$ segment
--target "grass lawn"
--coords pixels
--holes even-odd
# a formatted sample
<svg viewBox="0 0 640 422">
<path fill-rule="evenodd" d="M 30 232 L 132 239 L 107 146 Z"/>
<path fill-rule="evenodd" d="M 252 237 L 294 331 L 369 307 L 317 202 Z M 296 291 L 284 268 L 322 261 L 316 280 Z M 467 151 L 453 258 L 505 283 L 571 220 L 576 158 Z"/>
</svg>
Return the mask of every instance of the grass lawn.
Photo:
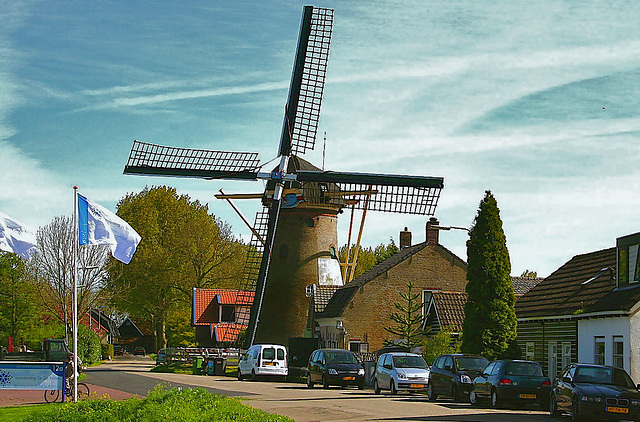
<svg viewBox="0 0 640 422">
<path fill-rule="evenodd" d="M 41 404 L 25 406 L 0 407 L 0 421 L 19 421 L 28 417 L 28 416 L 35 415 L 35 416 L 40 415 L 52 409 L 53 406 L 56 406 L 60 404 L 50 403 L 52 404 Z"/>
</svg>

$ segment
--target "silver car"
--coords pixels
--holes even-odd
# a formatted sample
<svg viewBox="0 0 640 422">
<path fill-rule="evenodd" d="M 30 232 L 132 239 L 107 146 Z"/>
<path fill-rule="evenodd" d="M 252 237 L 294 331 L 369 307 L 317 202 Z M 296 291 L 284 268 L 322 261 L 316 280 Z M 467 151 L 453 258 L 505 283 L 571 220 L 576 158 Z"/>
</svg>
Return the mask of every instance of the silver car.
<svg viewBox="0 0 640 422">
<path fill-rule="evenodd" d="M 426 391 L 428 383 L 430 368 L 421 355 L 416 354 L 399 352 L 383 353 L 379 358 L 376 367 L 374 378 L 374 392 L 379 395 L 382 389 L 390 390 L 391 394 L 397 394 L 398 391 Z"/>
</svg>

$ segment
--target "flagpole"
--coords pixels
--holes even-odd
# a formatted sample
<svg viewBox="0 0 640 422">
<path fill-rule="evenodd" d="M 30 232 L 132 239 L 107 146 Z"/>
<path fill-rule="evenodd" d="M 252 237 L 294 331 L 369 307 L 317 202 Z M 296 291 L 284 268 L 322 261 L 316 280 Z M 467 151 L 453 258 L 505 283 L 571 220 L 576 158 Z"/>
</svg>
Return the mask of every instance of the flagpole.
<svg viewBox="0 0 640 422">
<path fill-rule="evenodd" d="M 74 185 L 74 205 L 73 220 L 74 230 L 73 253 L 73 373 L 73 401 L 77 403 L 78 397 L 77 393 L 78 359 L 78 314 L 77 291 L 77 260 L 79 240 L 78 225 L 78 200 L 77 193 L 78 187 Z"/>
</svg>

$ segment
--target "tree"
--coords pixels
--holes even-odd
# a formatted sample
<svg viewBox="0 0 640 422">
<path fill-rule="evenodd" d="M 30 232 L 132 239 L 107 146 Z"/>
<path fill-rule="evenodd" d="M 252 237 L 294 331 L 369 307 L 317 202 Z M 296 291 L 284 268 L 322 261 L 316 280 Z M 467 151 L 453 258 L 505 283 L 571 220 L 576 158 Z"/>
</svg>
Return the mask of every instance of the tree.
<svg viewBox="0 0 640 422">
<path fill-rule="evenodd" d="M 537 272 L 526 269 L 521 275 L 521 277 L 526 278 L 537 278 Z"/>
<path fill-rule="evenodd" d="M 131 225 L 143 237 L 130 264 L 115 266 L 111 272 L 109 287 L 115 305 L 132 316 L 149 321 L 154 326 L 157 348 L 167 347 L 167 320 L 181 314 L 187 322 L 190 314 L 184 311 L 190 308 L 193 287 L 239 288 L 246 252 L 245 246 L 233 237 L 230 227 L 208 212 L 208 207 L 196 200 L 192 201 L 187 195 L 178 195 L 175 187 L 146 187 L 142 192 L 128 194 L 117 203 L 117 214 Z"/>
<path fill-rule="evenodd" d="M 390 238 L 390 242 L 386 245 L 382 243 L 375 247 L 374 251 L 375 259 L 375 263 L 376 265 L 389 258 L 398 252 L 399 252 L 399 249 L 394 242 L 393 238 Z"/>
<path fill-rule="evenodd" d="M 465 308 L 465 316 L 462 341 L 462 352 L 481 354 L 489 360 L 500 358 L 516 338 L 517 321 L 514 308 L 515 297 L 510 274 L 511 269 L 509 255 L 496 200 L 490 191 L 486 191 L 485 196 L 481 203 L 467 242 L 467 252 L 468 256 L 467 277 L 468 283 L 466 287 L 468 298 Z"/>
<path fill-rule="evenodd" d="M 399 251 L 392 237 L 390 239 L 390 243 L 386 245 L 383 242 L 374 248 L 370 247 L 364 249 L 360 244 L 358 251 L 356 267 L 354 277 L 357 277 L 383 261 L 389 258 Z M 346 260 L 347 244 L 339 248 L 339 256 L 340 262 L 344 263 Z M 349 261 L 352 262 L 356 249 L 354 243 L 349 249 Z"/>
<path fill-rule="evenodd" d="M 0 252 L 0 300 L 3 304 L 0 308 L 0 337 L 27 337 L 31 329 L 37 325 L 39 314 L 37 304 L 37 296 L 34 286 L 31 282 L 24 260 L 12 253 Z"/>
<path fill-rule="evenodd" d="M 74 268 L 73 255 L 74 229 L 72 219 L 66 216 L 58 216 L 50 224 L 39 229 L 37 233 L 37 249 L 30 262 L 32 275 L 35 280 L 35 285 L 44 308 L 66 325 L 65 334 L 70 330 L 72 319 L 72 301 Z M 79 319 L 95 306 L 100 297 L 105 280 L 109 263 L 109 250 L 107 246 L 86 245 L 78 247 L 77 254 L 78 313 Z"/>
<path fill-rule="evenodd" d="M 407 291 L 398 293 L 404 299 L 404 303 L 398 302 L 393 303 L 398 312 L 391 313 L 389 317 L 392 321 L 396 323 L 395 326 L 387 327 L 383 327 L 386 331 L 399 337 L 399 341 L 393 341 L 385 340 L 383 345 L 402 345 L 410 350 L 415 347 L 421 345 L 421 338 L 423 334 L 422 327 L 423 316 L 422 312 L 421 291 L 413 292 L 413 281 L 406 282 Z"/>
<path fill-rule="evenodd" d="M 422 353 L 423 357 L 428 364 L 432 365 L 435 359 L 440 355 L 454 353 L 458 352 L 460 347 L 459 343 L 455 341 L 449 328 L 444 327 L 433 336 L 424 340 L 422 346 Z"/>
</svg>

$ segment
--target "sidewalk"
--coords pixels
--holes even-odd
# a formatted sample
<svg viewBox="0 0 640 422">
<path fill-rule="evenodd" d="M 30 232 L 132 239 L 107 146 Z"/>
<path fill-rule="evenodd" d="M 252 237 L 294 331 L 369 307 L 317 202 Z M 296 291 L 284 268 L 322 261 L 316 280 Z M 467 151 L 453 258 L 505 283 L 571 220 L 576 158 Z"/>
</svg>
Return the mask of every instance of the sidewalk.
<svg viewBox="0 0 640 422">
<path fill-rule="evenodd" d="M 0 407 L 37 404 L 45 403 L 43 390 L 0 390 Z M 89 386 L 91 397 L 103 397 L 106 395 L 115 400 L 123 400 L 133 396 L 139 397 L 141 396 L 114 389 L 90 384 L 86 384 Z"/>
</svg>

